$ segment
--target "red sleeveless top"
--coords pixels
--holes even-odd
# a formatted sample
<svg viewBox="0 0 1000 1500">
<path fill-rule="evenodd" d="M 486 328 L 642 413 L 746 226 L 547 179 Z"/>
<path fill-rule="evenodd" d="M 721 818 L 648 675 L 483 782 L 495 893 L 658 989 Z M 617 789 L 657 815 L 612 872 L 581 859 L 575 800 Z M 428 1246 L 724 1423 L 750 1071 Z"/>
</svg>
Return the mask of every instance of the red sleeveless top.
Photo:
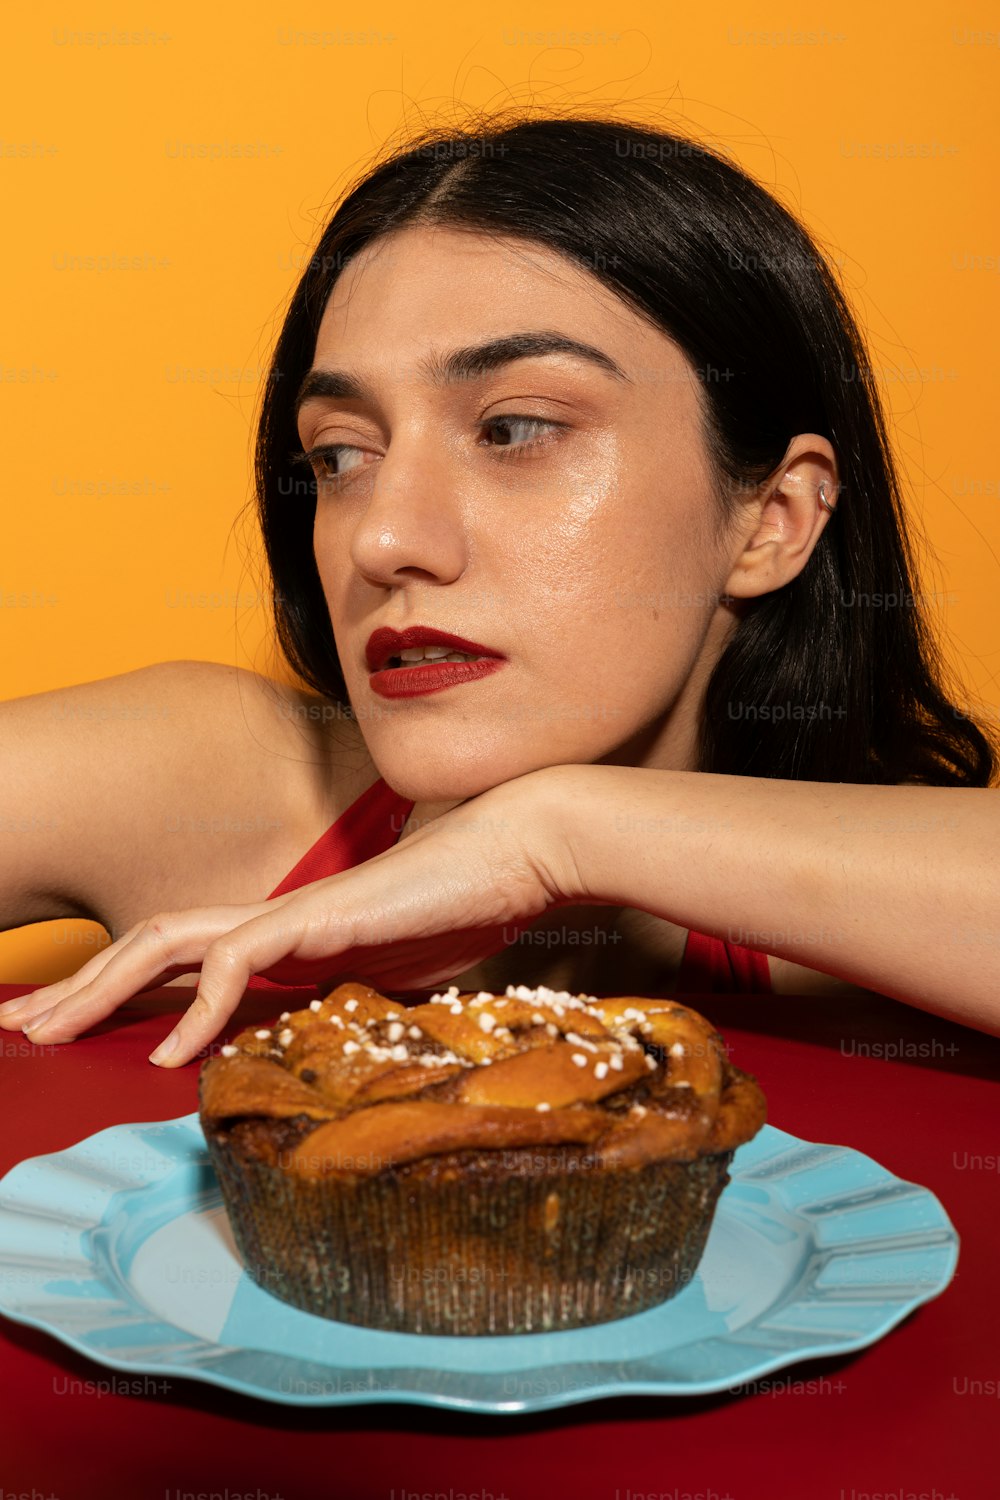
<svg viewBox="0 0 1000 1500">
<path fill-rule="evenodd" d="M 328 828 L 266 899 L 275 897 L 351 868 L 379 854 L 396 844 L 414 803 L 400 796 L 380 777 Z M 767 954 L 690 930 L 676 984 L 676 994 L 706 992 L 772 992 Z M 254 991 L 270 991 L 291 997 L 314 998 L 327 994 L 331 985 L 315 984 L 303 986 L 281 985 L 255 974 L 247 987 Z"/>
</svg>

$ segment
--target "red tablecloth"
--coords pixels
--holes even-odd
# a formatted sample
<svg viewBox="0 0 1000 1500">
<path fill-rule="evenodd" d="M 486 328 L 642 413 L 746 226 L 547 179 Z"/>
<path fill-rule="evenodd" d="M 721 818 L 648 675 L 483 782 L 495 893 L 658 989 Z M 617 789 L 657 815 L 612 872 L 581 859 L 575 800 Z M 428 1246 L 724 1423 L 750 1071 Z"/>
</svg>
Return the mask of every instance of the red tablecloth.
<svg viewBox="0 0 1000 1500">
<path fill-rule="evenodd" d="M 803 1138 L 851 1146 L 936 1193 L 962 1238 L 959 1266 L 951 1286 L 874 1345 L 855 1354 L 809 1361 L 775 1372 L 747 1393 L 700 1398 L 616 1397 L 535 1414 L 490 1416 L 400 1404 L 302 1409 L 239 1396 L 203 1383 L 171 1378 L 135 1394 L 100 1394 L 97 1381 L 130 1378 L 80 1357 L 52 1337 L 0 1317 L 1 1388 L 0 1491 L 59 1500 L 172 1500 L 193 1492 L 209 1499 L 330 1500 L 535 1500 L 557 1487 L 567 1495 L 625 1500 L 993 1500 L 1000 1492 L 990 1424 L 1000 1418 L 1000 1305 L 995 1268 L 1000 1197 L 1000 1041 L 893 1002 L 708 995 L 690 998 L 725 1034 L 734 1062 L 757 1076 L 768 1095 L 770 1123 Z M 96 1031 L 67 1046 L 35 1049 L 15 1032 L 0 1032 L 4 1066 L 0 1173 L 25 1156 L 54 1152 L 112 1124 L 178 1117 L 196 1109 L 196 1063 L 175 1072 L 154 1070 L 146 1056 L 194 994 L 186 988 L 155 991 L 123 1008 Z M 279 1010 L 272 996 L 249 996 L 231 1030 Z M 0 984 L 0 1001 L 32 988 Z"/>
</svg>

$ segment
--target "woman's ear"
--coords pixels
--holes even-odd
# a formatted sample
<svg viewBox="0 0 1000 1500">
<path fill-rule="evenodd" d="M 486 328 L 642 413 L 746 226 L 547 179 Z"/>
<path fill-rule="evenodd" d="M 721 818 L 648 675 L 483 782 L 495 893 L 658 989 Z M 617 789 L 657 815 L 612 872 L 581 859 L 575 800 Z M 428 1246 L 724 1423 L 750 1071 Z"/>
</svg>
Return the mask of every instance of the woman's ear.
<svg viewBox="0 0 1000 1500">
<path fill-rule="evenodd" d="M 826 525 L 835 519 L 821 500 L 821 494 L 830 506 L 836 506 L 840 488 L 835 454 L 828 440 L 816 434 L 802 434 L 793 438 L 779 467 L 756 490 L 746 506 L 744 520 L 736 532 L 732 565 L 723 592 L 734 598 L 756 597 L 778 589 L 797 575 L 805 566 Z"/>
</svg>

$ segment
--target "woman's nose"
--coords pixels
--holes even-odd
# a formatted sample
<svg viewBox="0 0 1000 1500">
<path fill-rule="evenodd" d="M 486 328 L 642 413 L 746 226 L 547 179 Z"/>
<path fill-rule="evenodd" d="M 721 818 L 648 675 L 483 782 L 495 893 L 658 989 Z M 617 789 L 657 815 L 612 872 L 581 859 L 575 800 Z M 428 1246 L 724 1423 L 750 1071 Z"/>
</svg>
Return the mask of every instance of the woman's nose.
<svg viewBox="0 0 1000 1500">
<path fill-rule="evenodd" d="M 356 569 L 375 582 L 388 583 L 401 574 L 417 571 L 447 583 L 461 575 L 468 557 L 467 514 L 462 498 L 462 480 L 454 457 L 415 434 L 393 439 L 385 455 L 378 461 L 367 498 L 353 531 L 350 551 Z"/>
</svg>

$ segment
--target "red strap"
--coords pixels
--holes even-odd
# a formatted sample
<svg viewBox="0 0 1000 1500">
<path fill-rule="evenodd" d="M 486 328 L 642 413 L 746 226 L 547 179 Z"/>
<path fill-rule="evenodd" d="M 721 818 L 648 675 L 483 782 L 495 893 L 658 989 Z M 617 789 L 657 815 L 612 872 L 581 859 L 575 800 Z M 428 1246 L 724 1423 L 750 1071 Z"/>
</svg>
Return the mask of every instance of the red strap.
<svg viewBox="0 0 1000 1500">
<path fill-rule="evenodd" d="M 691 930 L 688 936 L 675 988 L 678 996 L 685 992 L 772 992 L 767 955 L 754 949 L 731 943 Z"/>
<path fill-rule="evenodd" d="M 396 843 L 414 802 L 403 798 L 380 777 L 321 835 L 267 899 L 295 890 L 331 875 L 340 873 L 376 856 Z M 329 985 L 290 986 L 278 984 L 260 975 L 252 975 L 247 990 L 264 991 L 305 998 L 318 998 L 328 993 Z"/>
<path fill-rule="evenodd" d="M 380 777 L 321 835 L 267 899 L 286 893 L 323 878 L 351 868 L 383 852 L 397 842 L 408 815 L 414 804 L 393 791 Z"/>
</svg>

